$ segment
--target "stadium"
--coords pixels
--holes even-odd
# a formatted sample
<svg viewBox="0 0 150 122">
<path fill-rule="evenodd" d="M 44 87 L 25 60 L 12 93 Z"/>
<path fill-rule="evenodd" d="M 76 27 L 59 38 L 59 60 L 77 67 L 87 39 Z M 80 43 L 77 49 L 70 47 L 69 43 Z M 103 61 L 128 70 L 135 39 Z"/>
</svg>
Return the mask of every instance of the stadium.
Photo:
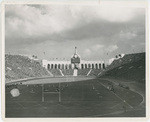
<svg viewBox="0 0 150 122">
<path fill-rule="evenodd" d="M 94 64 L 90 65 L 90 61 L 82 67 L 83 62 L 75 49 L 75 53 L 67 63 L 64 61 L 52 61 L 47 61 L 48 63 L 43 62 L 43 60 L 40 61 L 36 58 L 30 58 L 26 56 L 18 55 L 14 55 L 6 54 L 5 57 L 6 64 L 5 65 L 5 70 L 6 86 L 5 90 L 6 94 L 6 117 L 144 117 L 145 115 L 145 53 L 126 54 L 115 59 L 110 64 L 105 67 L 104 63 L 98 66 L 99 61 Z"/>
<path fill-rule="evenodd" d="M 3 99 L 5 103 L 5 118 L 12 118 L 80 118 L 80 117 L 84 118 L 88 117 L 92 118 L 125 117 L 141 117 L 145 118 L 147 114 L 146 95 L 146 83 L 149 81 L 146 81 L 146 58 L 147 53 L 146 50 L 147 46 L 146 37 L 146 4 L 135 3 L 140 5 L 135 7 L 128 4 L 124 7 L 124 2 L 116 5 L 116 1 L 107 3 L 102 2 L 101 5 L 94 5 L 50 4 L 27 4 L 6 4 L 4 13 L 5 17 L 5 36 L 5 48 L 3 48 L 5 53 L 5 74 L 5 92 L 5 100 Z"/>
</svg>

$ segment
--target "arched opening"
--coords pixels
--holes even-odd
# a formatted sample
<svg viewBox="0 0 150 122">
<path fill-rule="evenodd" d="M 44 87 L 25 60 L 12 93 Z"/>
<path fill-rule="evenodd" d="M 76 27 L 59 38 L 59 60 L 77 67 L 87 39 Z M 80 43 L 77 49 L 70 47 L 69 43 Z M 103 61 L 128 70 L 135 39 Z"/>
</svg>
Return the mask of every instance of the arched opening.
<svg viewBox="0 0 150 122">
<path fill-rule="evenodd" d="M 62 64 L 62 69 L 64 69 L 64 64 Z"/>
<path fill-rule="evenodd" d="M 72 69 L 71 64 L 69 64 L 69 69 Z"/>
<path fill-rule="evenodd" d="M 88 68 L 91 68 L 91 64 L 88 64 Z"/>
<path fill-rule="evenodd" d="M 105 64 L 103 62 L 103 69 L 105 69 Z"/>
<path fill-rule="evenodd" d="M 65 68 L 66 69 L 68 69 L 68 65 L 66 63 Z"/>
<path fill-rule="evenodd" d="M 55 68 L 54 67 L 53 63 L 52 65 L 51 63 L 51 69 Z"/>
<path fill-rule="evenodd" d="M 57 64 L 55 64 L 55 69 L 57 69 Z"/>
<path fill-rule="evenodd" d="M 99 64 L 99 69 L 101 69 L 101 64 Z"/>
<path fill-rule="evenodd" d="M 50 64 L 48 64 L 47 67 L 47 69 L 50 69 Z"/>
<path fill-rule="evenodd" d="M 81 65 L 81 69 L 84 69 L 84 65 L 82 63 Z"/>
<path fill-rule="evenodd" d="M 60 69 L 60 64 L 58 64 L 58 69 Z"/>
<path fill-rule="evenodd" d="M 87 64 L 85 64 L 85 69 L 87 69 Z"/>
<path fill-rule="evenodd" d="M 95 68 L 98 69 L 98 64 L 95 64 Z"/>
<path fill-rule="evenodd" d="M 92 69 L 94 69 L 94 64 L 92 64 Z"/>
</svg>

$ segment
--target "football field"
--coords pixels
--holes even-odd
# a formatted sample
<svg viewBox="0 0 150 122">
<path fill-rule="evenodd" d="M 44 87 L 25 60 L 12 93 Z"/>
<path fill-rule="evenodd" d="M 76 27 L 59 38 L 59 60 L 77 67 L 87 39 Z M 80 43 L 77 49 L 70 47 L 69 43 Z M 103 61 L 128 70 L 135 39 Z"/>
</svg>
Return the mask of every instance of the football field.
<svg viewBox="0 0 150 122">
<path fill-rule="evenodd" d="M 10 84 L 6 85 L 6 117 L 95 117 L 116 116 L 116 117 L 120 115 L 124 116 L 127 112 L 131 112 L 130 116 L 139 116 L 137 115 L 133 115 L 131 111 L 140 111 L 139 107 L 141 102 L 143 101 L 143 97 L 139 94 L 128 89 L 125 89 L 115 85 L 108 81 L 95 78 L 87 77 L 67 77 L 63 78 L 54 78 L 40 79 L 28 81 L 16 84 Z M 18 97 L 12 97 L 10 91 L 15 88 L 19 90 L 20 94 Z M 108 88 L 109 84 L 114 85 L 114 91 L 109 90 Z"/>
</svg>

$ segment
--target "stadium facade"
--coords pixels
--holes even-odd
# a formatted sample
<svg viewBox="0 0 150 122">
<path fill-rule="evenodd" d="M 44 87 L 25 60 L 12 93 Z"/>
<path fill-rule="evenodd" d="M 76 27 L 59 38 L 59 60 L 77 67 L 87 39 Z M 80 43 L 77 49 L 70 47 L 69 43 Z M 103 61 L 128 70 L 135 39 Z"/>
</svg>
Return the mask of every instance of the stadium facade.
<svg viewBox="0 0 150 122">
<path fill-rule="evenodd" d="M 44 60 L 46 59 L 42 60 L 42 66 L 46 68 L 47 69 L 74 69 L 76 65 L 78 69 L 89 69 L 87 68 L 94 69 L 103 69 L 105 68 L 105 64 L 104 61 L 98 60 L 100 61 L 91 61 L 81 60 L 81 58 L 77 53 L 77 49 L 75 46 L 75 52 L 71 58 L 71 60 Z"/>
</svg>

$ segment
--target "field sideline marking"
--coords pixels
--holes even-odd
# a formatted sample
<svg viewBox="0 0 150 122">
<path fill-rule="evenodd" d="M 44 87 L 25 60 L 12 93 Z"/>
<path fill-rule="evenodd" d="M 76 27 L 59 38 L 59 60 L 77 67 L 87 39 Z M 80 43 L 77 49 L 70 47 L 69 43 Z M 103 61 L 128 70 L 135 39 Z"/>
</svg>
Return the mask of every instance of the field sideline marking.
<svg viewBox="0 0 150 122">
<path fill-rule="evenodd" d="M 93 116 L 98 117 L 100 117 L 98 116 L 102 117 L 106 115 L 110 115 L 123 113 L 123 110 L 119 110 L 121 111 L 112 112 L 112 113 L 101 114 L 97 115 L 93 115 Z"/>
<path fill-rule="evenodd" d="M 110 93 L 112 93 L 116 96 L 121 100 L 124 102 L 125 101 L 126 104 L 132 108 L 134 107 L 132 106 L 124 100 L 116 94 L 112 92 Z M 98 81 L 101 85 L 107 89 L 105 85 L 104 85 Z"/>
<path fill-rule="evenodd" d="M 106 115 L 111 115 L 119 113 L 124 113 L 123 109 L 122 111 L 120 111 L 122 110 L 118 111 L 106 114 L 92 115 L 98 117 L 100 116 L 103 117 Z M 134 109 L 126 110 L 126 112 L 134 111 L 137 110 L 135 111 L 139 110 L 143 110 L 141 109 L 137 108 L 139 109 L 136 109 L 132 110 Z M 115 117 L 117 117 L 116 115 Z"/>
<path fill-rule="evenodd" d="M 142 97 L 142 100 L 140 104 L 139 105 L 143 104 L 145 100 L 144 94 L 139 92 L 132 87 L 129 88 L 133 88 L 129 90 L 138 94 Z M 109 79 L 104 79 L 106 78 L 102 79 L 102 80 L 106 80 L 111 82 L 116 83 L 116 81 Z M 127 82 L 128 86 L 129 85 L 132 83 L 137 83 L 134 81 L 130 81 L 132 82 Z"/>
</svg>

